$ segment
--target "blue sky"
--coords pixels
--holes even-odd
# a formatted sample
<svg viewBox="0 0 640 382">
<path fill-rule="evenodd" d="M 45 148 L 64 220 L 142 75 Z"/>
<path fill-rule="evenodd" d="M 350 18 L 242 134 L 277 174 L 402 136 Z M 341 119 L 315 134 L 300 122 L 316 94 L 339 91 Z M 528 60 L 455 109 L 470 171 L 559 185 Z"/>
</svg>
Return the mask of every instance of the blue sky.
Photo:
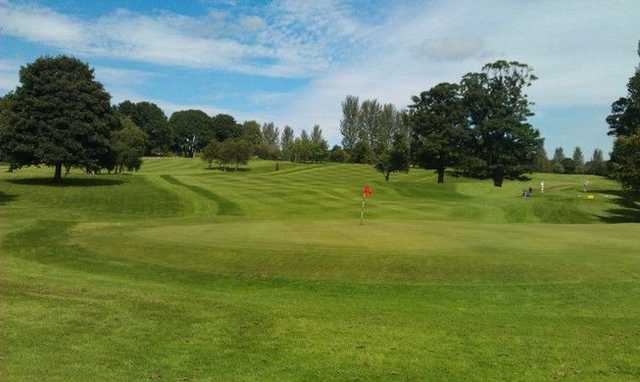
<svg viewBox="0 0 640 382">
<path fill-rule="evenodd" d="M 90 63 L 116 102 L 148 100 L 158 103 L 168 114 L 179 109 L 198 108 L 211 114 L 230 113 L 240 120 L 274 121 L 279 126 L 289 125 L 298 131 L 320 124 L 331 143 L 339 143 L 340 103 L 348 93 L 406 107 L 412 95 L 443 81 L 456 82 L 466 72 L 479 70 L 484 63 L 502 58 L 530 63 L 540 78 L 529 91 L 536 115 L 531 122 L 544 133 L 548 152 L 561 145 L 568 153 L 578 144 L 589 155 L 595 147 L 611 149 L 605 119 L 612 101 L 625 94 L 626 81 L 640 61 L 635 51 L 640 37 L 640 1 L 470 1 L 413 0 L 395 1 L 280 0 L 267 2 L 234 0 L 164 1 L 135 0 L 131 1 L 22 1 L 0 0 L 0 94 L 16 87 L 18 68 L 43 54 L 73 54 Z"/>
</svg>

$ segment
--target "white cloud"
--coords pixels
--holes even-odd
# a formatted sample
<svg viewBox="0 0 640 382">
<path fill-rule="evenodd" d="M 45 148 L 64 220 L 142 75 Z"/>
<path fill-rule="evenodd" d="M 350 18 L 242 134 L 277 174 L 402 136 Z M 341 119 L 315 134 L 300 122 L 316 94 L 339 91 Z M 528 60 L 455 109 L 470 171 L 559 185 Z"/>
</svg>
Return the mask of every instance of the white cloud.
<svg viewBox="0 0 640 382">
<path fill-rule="evenodd" d="M 187 16 L 166 12 L 142 14 L 120 9 L 92 20 L 82 19 L 59 13 L 52 9 L 40 6 L 0 2 L 0 33 L 51 46 L 70 53 L 93 57 L 105 57 L 163 65 L 226 70 L 258 75 L 311 77 L 326 69 L 332 62 L 336 43 L 345 43 L 336 39 L 347 36 L 351 38 L 356 35 L 357 26 L 349 22 L 342 8 L 330 2 L 319 1 L 312 7 L 303 7 L 297 2 L 277 2 L 263 9 L 266 18 L 253 15 L 233 15 L 238 19 L 233 22 L 227 12 L 214 10 L 200 17 Z"/>
<path fill-rule="evenodd" d="M 375 97 L 384 102 L 392 102 L 402 107 L 408 104 L 411 96 L 442 81 L 456 82 L 467 72 L 480 70 L 484 63 L 503 58 L 522 61 L 531 65 L 540 78 L 529 91 L 531 99 L 540 106 L 569 106 L 606 105 L 625 92 L 625 84 L 639 60 L 635 48 L 640 37 L 637 33 L 637 20 L 640 16 L 640 3 L 632 1 L 621 1 L 604 4 L 596 1 L 550 1 L 527 3 L 512 1 L 498 1 L 478 2 L 469 0 L 455 2 L 437 1 L 410 7 L 398 8 L 366 38 L 365 54 L 331 69 L 324 75 L 317 78 L 295 98 L 295 102 L 283 109 L 281 119 L 297 126 L 309 126 L 315 122 L 320 123 L 335 143 L 339 141 L 337 129 L 340 117 L 340 102 L 348 93 L 364 98 Z"/>
</svg>

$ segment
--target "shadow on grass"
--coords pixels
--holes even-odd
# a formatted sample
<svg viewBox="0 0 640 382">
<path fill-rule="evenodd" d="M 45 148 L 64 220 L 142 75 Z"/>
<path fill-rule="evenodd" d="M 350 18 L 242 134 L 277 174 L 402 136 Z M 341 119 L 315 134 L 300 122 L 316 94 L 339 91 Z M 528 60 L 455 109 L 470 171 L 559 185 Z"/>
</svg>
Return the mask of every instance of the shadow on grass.
<svg viewBox="0 0 640 382">
<path fill-rule="evenodd" d="M 237 168 L 239 169 L 233 168 L 224 168 L 216 167 L 208 168 L 207 166 L 206 170 L 210 171 L 227 172 L 247 172 L 252 170 L 249 168 Z"/>
<path fill-rule="evenodd" d="M 592 193 L 601 194 L 612 199 L 614 204 L 618 207 L 607 210 L 610 215 L 608 216 L 602 216 L 598 217 L 604 222 L 609 223 L 635 223 L 640 222 L 640 198 L 636 195 L 631 194 L 620 190 L 599 190 Z"/>
<path fill-rule="evenodd" d="M 0 206 L 2 206 L 9 203 L 17 198 L 17 195 L 7 194 L 3 192 L 0 192 Z"/>
<path fill-rule="evenodd" d="M 31 178 L 13 179 L 7 180 L 7 182 L 20 185 L 46 186 L 57 187 L 95 187 L 114 186 L 123 184 L 126 181 L 118 179 L 113 179 L 97 177 L 89 177 L 85 178 L 63 178 L 62 182 L 59 183 L 55 182 L 50 178 Z"/>
</svg>

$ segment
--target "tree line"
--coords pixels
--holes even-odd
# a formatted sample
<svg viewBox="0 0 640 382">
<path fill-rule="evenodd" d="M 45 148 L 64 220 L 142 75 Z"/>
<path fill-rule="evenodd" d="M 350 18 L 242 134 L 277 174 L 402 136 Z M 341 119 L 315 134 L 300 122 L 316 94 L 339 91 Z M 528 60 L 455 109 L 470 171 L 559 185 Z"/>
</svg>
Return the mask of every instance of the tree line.
<svg viewBox="0 0 640 382">
<path fill-rule="evenodd" d="M 210 116 L 200 110 L 178 110 L 168 118 L 162 109 L 154 103 L 125 101 L 117 105 L 111 105 L 111 96 L 95 78 L 93 69 L 73 56 L 40 57 L 19 70 L 20 86 L 0 99 L 0 159 L 9 163 L 11 170 L 31 165 L 45 165 L 54 167 L 54 181 L 60 181 L 64 171 L 77 166 L 89 173 L 135 171 L 139 169 L 144 155 L 165 155 L 172 154 L 190 157 L 199 155 L 211 165 L 214 161 L 224 168 L 244 164 L 254 155 L 264 159 L 279 159 L 303 162 L 342 161 L 342 153 L 338 149 L 330 150 L 319 126 L 314 126 L 310 134 L 303 130 L 297 138 L 292 127 L 285 126 L 282 131 L 271 123 L 260 124 L 255 121 L 236 122 L 233 116 L 225 114 Z"/>
<path fill-rule="evenodd" d="M 581 147 L 576 146 L 571 156 L 566 156 L 562 147 L 556 148 L 554 152 L 553 157 L 549 159 L 545 150 L 541 149 L 536 160 L 534 169 L 537 172 L 567 174 L 585 174 L 603 176 L 608 176 L 610 165 L 609 161 L 605 160 L 603 150 L 595 148 L 590 160 L 586 160 Z"/>
<path fill-rule="evenodd" d="M 350 161 L 356 163 L 371 163 L 388 178 L 390 173 L 408 170 L 411 165 L 437 170 L 439 184 L 445 182 L 445 169 L 452 169 L 458 173 L 468 176 L 493 179 L 494 185 L 500 187 L 505 179 L 513 179 L 533 170 L 536 158 L 543 147 L 543 141 L 538 130 L 533 128 L 527 121 L 533 114 L 525 91 L 537 78 L 528 64 L 501 60 L 485 65 L 480 72 L 466 73 L 458 83 L 441 83 L 411 98 L 412 102 L 406 110 L 397 110 L 391 105 L 380 105 L 374 99 L 359 103 L 357 97 L 348 96 L 342 104 L 342 118 L 340 128 L 343 146 Z"/>
</svg>

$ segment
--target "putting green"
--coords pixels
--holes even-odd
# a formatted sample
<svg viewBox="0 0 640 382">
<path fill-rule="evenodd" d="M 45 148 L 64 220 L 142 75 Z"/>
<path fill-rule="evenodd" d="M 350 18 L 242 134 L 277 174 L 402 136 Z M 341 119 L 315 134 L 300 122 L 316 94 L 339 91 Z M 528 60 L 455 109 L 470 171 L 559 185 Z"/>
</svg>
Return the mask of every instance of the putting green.
<svg viewBox="0 0 640 382">
<path fill-rule="evenodd" d="M 182 380 L 187 381 L 242 380 L 636 380 L 640 378 L 640 241 L 640 203 L 625 198 L 614 181 L 591 176 L 536 174 L 529 181 L 509 182 L 499 190 L 486 181 L 449 177 L 445 185 L 436 185 L 433 173 L 419 169 L 392 177 L 390 183 L 368 166 L 327 164 L 301 165 L 281 161 L 277 172 L 273 161 L 255 161 L 243 172 L 210 171 L 200 160 L 176 158 L 148 159 L 136 175 L 87 177 L 73 172 L 62 187 L 49 184 L 50 169 L 32 168 L 0 175 L 0 336 L 0 380 Z M 360 188 L 369 183 L 376 193 L 369 203 L 366 224 L 359 225 Z M 546 193 L 525 200 L 519 196 L 524 188 L 535 187 L 544 179 Z M 581 192 L 584 179 L 590 179 L 590 193 Z"/>
</svg>

